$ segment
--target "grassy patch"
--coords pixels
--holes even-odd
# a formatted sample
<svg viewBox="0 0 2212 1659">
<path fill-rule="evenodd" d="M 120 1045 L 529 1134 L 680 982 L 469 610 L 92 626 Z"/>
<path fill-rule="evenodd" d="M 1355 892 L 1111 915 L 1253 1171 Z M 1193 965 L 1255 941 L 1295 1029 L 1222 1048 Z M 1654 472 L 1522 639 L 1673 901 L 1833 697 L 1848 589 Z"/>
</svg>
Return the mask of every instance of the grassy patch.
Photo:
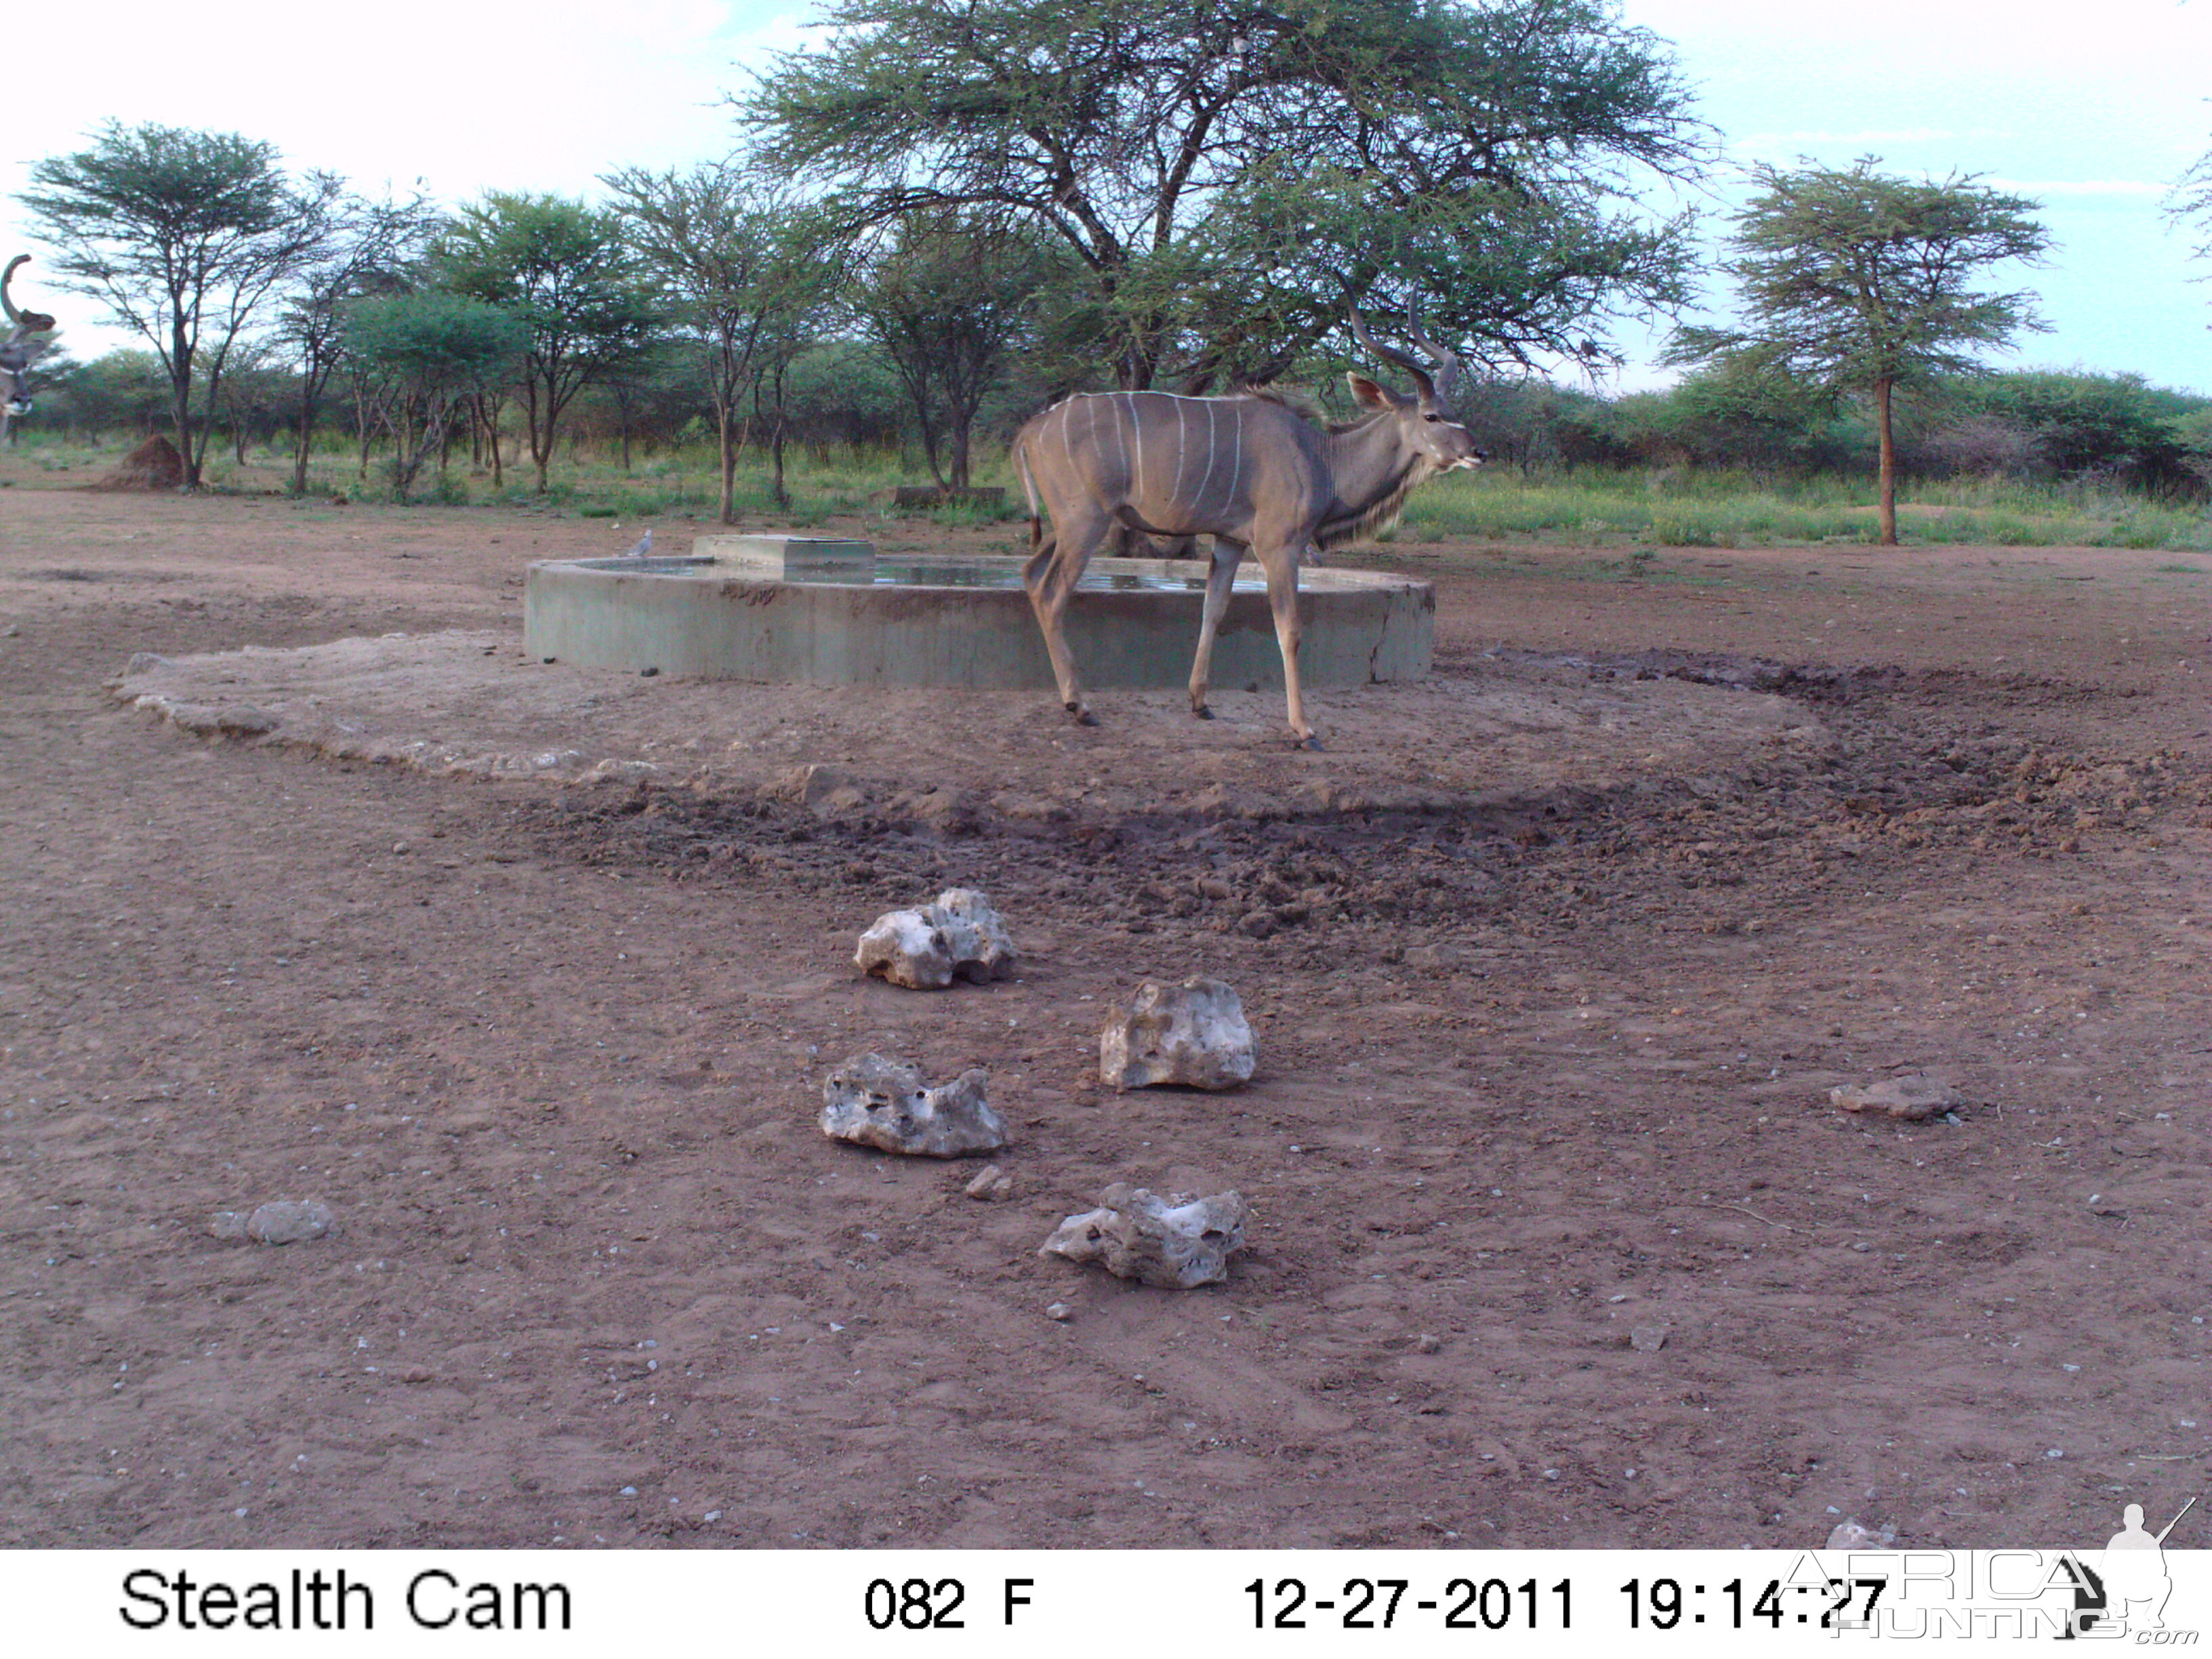
<svg viewBox="0 0 2212 1659">
<path fill-rule="evenodd" d="M 1590 470 L 1530 477 L 1498 467 L 1454 474 L 1425 486 L 1410 499 L 1399 545 L 1453 540 L 1547 542 L 1608 549 L 1726 549 L 1769 545 L 1873 544 L 1879 531 L 1870 477 L 1828 475 L 1784 479 L 1733 471 Z M 2212 553 L 2212 520 L 2203 509 L 2094 487 L 1965 478 L 1913 483 L 1899 506 L 1901 538 L 1909 544 L 2074 545 Z M 530 466 L 508 467 L 500 487 L 460 453 L 443 475 L 427 468 L 416 489 L 414 505 L 483 506 L 637 522 L 666 519 L 713 524 L 720 501 L 716 451 L 702 443 L 638 455 L 626 470 L 617 456 L 580 446 L 551 469 L 549 489 L 538 493 Z M 964 501 L 902 512 L 888 505 L 894 487 L 925 481 L 926 468 L 886 452 L 793 448 L 787 452 L 787 507 L 775 503 L 768 453 L 749 449 L 740 458 L 732 503 L 739 525 L 813 528 L 841 515 L 876 520 L 890 537 L 899 522 L 926 521 L 945 528 L 987 530 L 1025 518 L 1024 495 L 1003 452 L 980 453 L 975 483 L 1006 487 L 1003 505 Z M 0 459 L 9 481 L 33 488 L 57 473 L 72 483 L 107 471 L 137 441 L 136 434 L 77 444 L 32 427 Z M 307 495 L 389 502 L 392 494 L 376 456 L 363 483 L 357 452 L 337 435 L 312 461 Z M 289 493 L 292 457 L 283 447 L 250 449 L 242 466 L 225 450 L 209 454 L 210 487 L 240 493 Z M 2172 574 L 2207 574 L 2198 566 L 2167 567 Z"/>
<path fill-rule="evenodd" d="M 1418 492 L 1408 502 L 1406 533 L 1424 538 L 1528 537 L 1547 541 L 1598 544 L 1623 539 L 1660 546 L 1730 548 L 1763 545 L 1874 544 L 1880 531 L 1870 480 L 1826 476 L 1780 483 L 1735 472 L 1584 471 L 1554 478 L 1525 479 L 1506 471 L 1452 474 Z M 2212 522 L 2203 510 L 2110 491 L 1997 480 L 1956 480 L 1915 486 L 1899 506 L 1899 538 L 1908 544 L 2105 546 L 2183 550 L 2212 550 Z"/>
</svg>

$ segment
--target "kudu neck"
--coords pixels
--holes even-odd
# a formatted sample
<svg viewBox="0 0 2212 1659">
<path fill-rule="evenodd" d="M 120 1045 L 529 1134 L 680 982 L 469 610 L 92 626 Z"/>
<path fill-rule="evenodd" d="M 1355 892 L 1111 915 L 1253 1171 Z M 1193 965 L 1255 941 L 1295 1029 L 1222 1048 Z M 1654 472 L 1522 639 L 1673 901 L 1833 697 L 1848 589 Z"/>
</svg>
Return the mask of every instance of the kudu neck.
<svg viewBox="0 0 2212 1659">
<path fill-rule="evenodd" d="M 1401 417 L 1385 410 L 1360 422 L 1328 434 L 1329 464 L 1335 498 L 1315 532 L 1315 544 L 1325 550 L 1382 534 L 1398 522 L 1407 492 L 1435 468 L 1432 459 L 1410 442 Z"/>
<path fill-rule="evenodd" d="M 1410 475 L 1419 471 L 1426 458 L 1407 441 L 1404 424 L 1395 411 L 1377 410 L 1359 422 L 1328 434 L 1330 459 L 1340 499 L 1353 504 L 1391 491 Z"/>
</svg>

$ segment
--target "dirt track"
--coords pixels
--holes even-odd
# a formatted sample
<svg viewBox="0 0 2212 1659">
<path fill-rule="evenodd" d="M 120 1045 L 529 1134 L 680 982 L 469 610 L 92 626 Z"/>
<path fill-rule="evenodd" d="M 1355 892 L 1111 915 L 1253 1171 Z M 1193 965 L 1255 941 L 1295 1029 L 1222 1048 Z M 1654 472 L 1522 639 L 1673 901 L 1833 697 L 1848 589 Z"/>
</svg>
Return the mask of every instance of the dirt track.
<svg viewBox="0 0 2212 1659">
<path fill-rule="evenodd" d="M 448 777 L 301 745 L 198 737 L 119 702 L 104 685 L 131 659 L 474 629 L 517 659 L 521 564 L 629 540 L 591 521 L 50 492 L 0 493 L 0 927 L 1 1544 L 172 1546 L 694 1544 L 1723 1546 L 1817 1544 L 1843 1514 L 1949 1546 L 2099 1541 L 2127 1501 L 2163 1516 L 2204 1485 L 2209 1452 L 2207 842 L 2212 809 L 2206 557 L 2095 550 L 1679 551 L 1639 573 L 1581 550 L 1401 545 L 1382 560 L 1438 582 L 1440 676 L 1430 707 L 1571 712 L 1472 723 L 1448 754 L 1379 689 L 1316 700 L 1330 752 L 1289 756 L 1264 696 L 1206 729 L 1112 693 L 1094 732 L 1000 699 L 841 697 L 609 680 L 594 741 L 659 766 L 644 789 Z M 936 1075 L 982 1063 L 1016 1130 L 1009 1202 L 963 1199 L 969 1167 L 890 1162 L 826 1143 L 811 1126 L 823 1069 L 867 1046 L 915 1054 Z M 1249 1198 L 1256 1244 L 1226 1286 L 1178 1297 L 1035 1256 L 1051 1225 L 1114 1179 Z M 1148 972 L 1233 981 L 1256 1017 L 1262 1073 L 1240 1094 L 1101 1096 L 1088 1073 L 1103 1006 Z M 957 882 L 988 891 L 1028 955 L 1018 981 L 924 998 L 852 978 L 851 939 L 875 914 Z M 1829 1086 L 1923 1068 L 1969 1099 L 1959 1124 L 1868 1125 L 1827 1105 Z M 210 1237 L 210 1212 L 306 1194 L 338 1211 L 331 1238 L 270 1249 Z M 817 811 L 777 791 L 813 761 L 854 781 Z M 457 717 L 426 692 L 374 715 L 434 734 Z M 471 711 L 494 748 L 510 704 Z M 928 547 L 962 538 L 852 526 Z"/>
</svg>

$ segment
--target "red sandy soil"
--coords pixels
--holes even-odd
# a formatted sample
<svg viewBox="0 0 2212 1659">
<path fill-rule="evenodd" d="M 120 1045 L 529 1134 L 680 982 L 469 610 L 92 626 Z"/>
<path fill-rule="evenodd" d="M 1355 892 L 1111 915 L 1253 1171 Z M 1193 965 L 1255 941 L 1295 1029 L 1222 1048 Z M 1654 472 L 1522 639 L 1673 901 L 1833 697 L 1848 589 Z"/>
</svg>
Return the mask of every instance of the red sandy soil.
<svg viewBox="0 0 2212 1659">
<path fill-rule="evenodd" d="M 1327 753 L 1290 753 L 1273 698 L 1233 692 L 1200 727 L 1166 694 L 1100 693 L 1097 729 L 1067 726 L 1049 696 L 689 685 L 531 663 L 520 651 L 520 574 L 528 559 L 618 552 L 636 528 L 520 514 L 107 495 L 16 487 L 0 493 L 0 1543 L 20 1546 L 1808 1546 L 1850 1515 L 1923 1545 L 2094 1544 L 2130 1501 L 2162 1516 L 2204 1486 L 2212 1430 L 2207 1372 L 2208 860 L 2207 556 L 2094 550 L 1681 550 L 1641 567 L 1588 549 L 1403 543 L 1367 559 L 1437 584 L 1438 672 L 1430 684 L 1317 696 Z M 825 1141 L 813 1123 L 828 1066 L 867 1048 L 916 1058 L 936 1079 L 981 1064 L 1015 1131 L 1006 1200 L 963 1198 L 974 1165 L 892 1159 Z M 1035 1253 L 1051 1226 L 1116 1179 L 1174 1192 L 1242 1191 L 1256 1220 L 1228 1284 L 1183 1295 L 1133 1286 Z M 1101 1093 L 1092 1070 L 1103 1012 L 1149 974 L 1236 984 L 1259 1032 L 1261 1074 L 1237 1093 Z M 959 884 L 988 892 L 1025 954 L 1018 980 L 925 995 L 855 977 L 852 941 L 874 915 Z M 1959 1121 L 1871 1122 L 1835 1110 L 1829 1088 L 1918 1070 L 1962 1091 Z M 218 1240 L 209 1216 L 283 1196 L 330 1203 L 331 1236 L 279 1249 Z M 282 715 L 266 738 L 195 735 L 109 689 L 140 652 L 131 684 Z M 641 781 L 583 785 L 439 769 L 544 744 Z M 829 528 L 928 549 L 1006 538 L 858 520 Z M 793 799 L 795 768 L 836 784 Z"/>
</svg>

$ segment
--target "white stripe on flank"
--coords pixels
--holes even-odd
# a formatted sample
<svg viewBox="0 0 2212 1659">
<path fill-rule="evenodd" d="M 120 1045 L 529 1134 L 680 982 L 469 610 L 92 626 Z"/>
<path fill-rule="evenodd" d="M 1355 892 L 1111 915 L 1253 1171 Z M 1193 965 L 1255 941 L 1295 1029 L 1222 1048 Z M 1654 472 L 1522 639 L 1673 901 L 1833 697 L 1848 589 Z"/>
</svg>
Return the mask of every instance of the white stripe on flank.
<svg viewBox="0 0 2212 1659">
<path fill-rule="evenodd" d="M 1072 422 L 1072 400 L 1060 404 L 1059 409 L 1061 416 L 1060 428 L 1062 433 L 1064 450 L 1072 474 L 1075 468 L 1075 459 L 1073 449 L 1071 428 Z"/>
<path fill-rule="evenodd" d="M 1125 491 L 1128 487 L 1131 471 L 1129 459 L 1122 434 L 1118 412 L 1113 422 L 1116 439 L 1117 455 L 1121 466 L 1121 485 Z"/>
<path fill-rule="evenodd" d="M 1240 416 L 1236 422 L 1236 444 L 1232 477 L 1224 504 L 1224 512 L 1234 503 L 1241 479 L 1243 423 Z"/>
<path fill-rule="evenodd" d="M 1206 441 L 1206 466 L 1195 497 L 1194 508 L 1200 513 L 1205 509 L 1206 495 L 1217 455 L 1215 429 L 1214 400 L 1201 400 L 1206 402 L 1208 414 L 1208 434 Z"/>
<path fill-rule="evenodd" d="M 1141 504 L 1145 495 L 1143 476 L 1142 435 L 1133 394 L 1125 392 L 1121 395 L 1128 410 L 1131 428 L 1131 441 L 1135 458 L 1134 495 L 1137 502 Z"/>
<path fill-rule="evenodd" d="M 1187 434 L 1184 411 L 1179 405 L 1176 410 L 1178 432 L 1177 453 L 1170 490 L 1179 489 L 1182 482 L 1187 449 Z"/>
</svg>

